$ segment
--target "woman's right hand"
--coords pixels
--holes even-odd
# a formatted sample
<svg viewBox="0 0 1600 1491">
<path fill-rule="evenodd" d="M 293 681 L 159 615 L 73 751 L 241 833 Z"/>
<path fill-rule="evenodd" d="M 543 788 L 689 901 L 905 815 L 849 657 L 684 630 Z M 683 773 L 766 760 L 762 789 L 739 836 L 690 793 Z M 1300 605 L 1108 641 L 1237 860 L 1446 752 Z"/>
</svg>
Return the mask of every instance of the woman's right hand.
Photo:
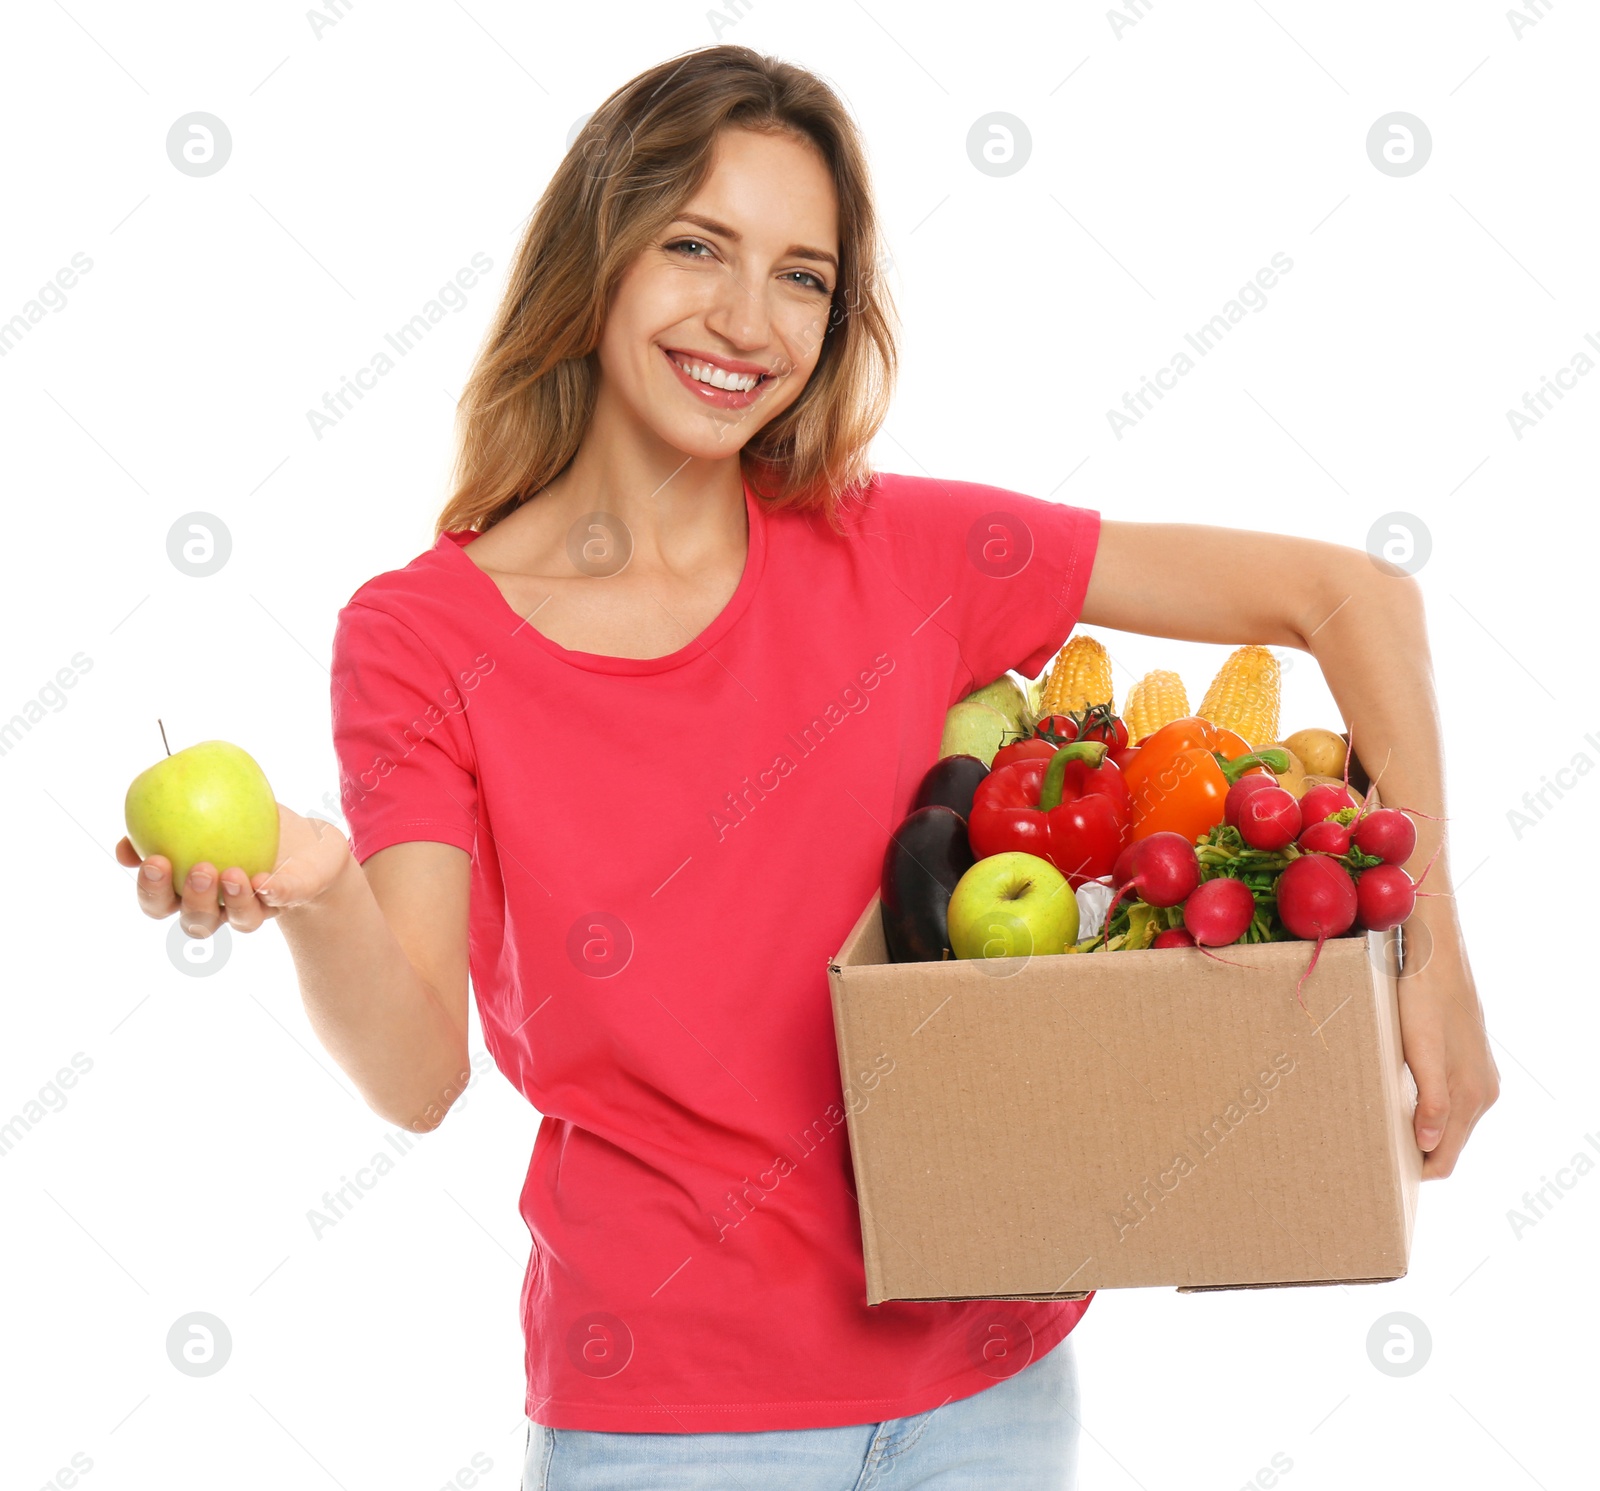
<svg viewBox="0 0 1600 1491">
<path fill-rule="evenodd" d="M 119 863 L 127 867 L 142 866 L 137 881 L 138 904 L 148 917 L 163 919 L 181 910 L 180 924 L 191 938 L 207 938 L 224 922 L 236 931 L 251 932 L 283 910 L 316 904 L 356 865 L 348 839 L 327 820 L 303 817 L 279 803 L 279 852 L 273 870 L 247 877 L 239 866 L 222 867 L 220 903 L 217 866 L 205 861 L 194 864 L 184 887 L 173 887 L 171 861 L 158 854 L 142 860 L 128 838 L 121 839 L 114 850 Z"/>
</svg>

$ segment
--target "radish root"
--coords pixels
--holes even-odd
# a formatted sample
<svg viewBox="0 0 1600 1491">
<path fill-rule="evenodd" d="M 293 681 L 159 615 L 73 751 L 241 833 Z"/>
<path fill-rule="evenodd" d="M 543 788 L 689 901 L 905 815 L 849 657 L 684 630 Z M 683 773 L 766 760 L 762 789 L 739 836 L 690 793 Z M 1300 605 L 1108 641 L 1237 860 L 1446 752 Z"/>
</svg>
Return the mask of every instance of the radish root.
<svg viewBox="0 0 1600 1491">
<path fill-rule="evenodd" d="M 1195 947 L 1214 961 L 1233 967 L 1242 968 L 1253 971 L 1260 971 L 1253 965 L 1247 965 L 1223 958 L 1213 953 L 1205 946 L 1196 942 Z"/>
</svg>

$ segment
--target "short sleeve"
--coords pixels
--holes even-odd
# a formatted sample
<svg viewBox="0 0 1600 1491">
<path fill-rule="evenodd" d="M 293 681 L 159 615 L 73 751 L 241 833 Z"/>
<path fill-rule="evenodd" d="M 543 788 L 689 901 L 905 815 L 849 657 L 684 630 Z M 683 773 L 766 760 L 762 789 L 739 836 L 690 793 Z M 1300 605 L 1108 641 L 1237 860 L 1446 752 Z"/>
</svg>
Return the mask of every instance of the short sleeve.
<svg viewBox="0 0 1600 1491">
<path fill-rule="evenodd" d="M 353 852 L 359 862 L 395 843 L 421 840 L 451 844 L 473 852 L 478 806 L 475 760 L 466 713 L 477 680 L 475 659 L 453 668 L 441 660 L 408 625 L 385 611 L 353 601 L 338 613 L 333 644 L 330 688 L 334 746 L 339 763 L 342 811 L 349 828 Z"/>
<path fill-rule="evenodd" d="M 884 475 L 883 533 L 899 584 L 954 641 L 969 676 L 955 697 L 985 685 L 1012 668 L 1030 678 L 1037 676 L 1065 642 L 1081 613 L 1099 537 L 1099 513 L 980 483 Z"/>
</svg>

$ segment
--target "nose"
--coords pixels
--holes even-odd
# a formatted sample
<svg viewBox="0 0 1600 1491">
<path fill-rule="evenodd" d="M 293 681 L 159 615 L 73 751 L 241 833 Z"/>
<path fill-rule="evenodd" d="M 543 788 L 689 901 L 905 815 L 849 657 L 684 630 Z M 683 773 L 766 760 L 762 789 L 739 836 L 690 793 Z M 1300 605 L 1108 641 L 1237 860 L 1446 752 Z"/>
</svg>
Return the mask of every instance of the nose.
<svg viewBox="0 0 1600 1491">
<path fill-rule="evenodd" d="M 705 318 L 707 328 L 743 353 L 753 353 L 767 346 L 772 335 L 772 314 L 764 285 L 750 283 L 745 277 L 730 269 L 725 274 Z"/>
</svg>

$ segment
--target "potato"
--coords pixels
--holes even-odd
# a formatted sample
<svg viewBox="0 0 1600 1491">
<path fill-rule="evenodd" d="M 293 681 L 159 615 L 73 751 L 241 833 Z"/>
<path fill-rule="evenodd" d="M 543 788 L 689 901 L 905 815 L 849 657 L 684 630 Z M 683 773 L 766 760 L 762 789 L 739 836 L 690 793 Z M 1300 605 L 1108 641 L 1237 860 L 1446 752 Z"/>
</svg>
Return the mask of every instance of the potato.
<svg viewBox="0 0 1600 1491">
<path fill-rule="evenodd" d="M 1284 743 L 1302 762 L 1308 775 L 1342 775 L 1347 747 L 1343 736 L 1329 730 L 1312 728 L 1294 732 Z"/>
</svg>

